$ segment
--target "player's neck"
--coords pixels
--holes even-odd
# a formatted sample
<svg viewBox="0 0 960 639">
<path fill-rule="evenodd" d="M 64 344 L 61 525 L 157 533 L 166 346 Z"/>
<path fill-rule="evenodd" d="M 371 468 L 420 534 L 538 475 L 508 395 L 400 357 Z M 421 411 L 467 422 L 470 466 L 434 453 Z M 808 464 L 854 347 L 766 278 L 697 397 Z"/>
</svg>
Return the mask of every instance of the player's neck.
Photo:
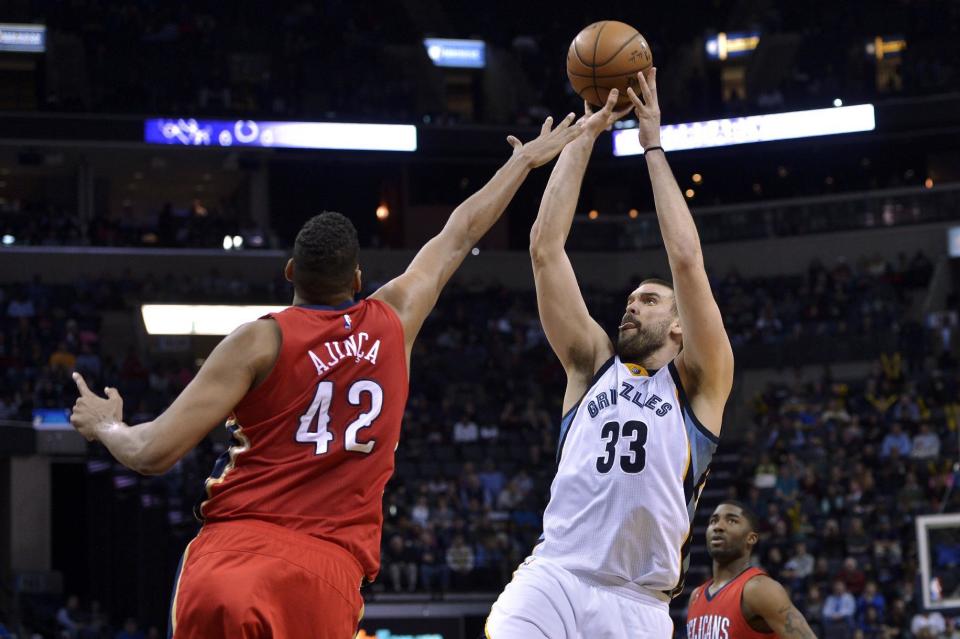
<svg viewBox="0 0 960 639">
<path fill-rule="evenodd" d="M 732 580 L 749 567 L 750 563 L 750 556 L 744 556 L 731 561 L 725 564 L 721 564 L 715 560 L 713 563 L 713 584 L 718 584 L 722 585 Z"/>
<path fill-rule="evenodd" d="M 335 295 L 321 299 L 307 299 L 301 296 L 299 293 L 295 292 L 292 305 L 297 306 L 338 306 L 354 299 L 352 294 L 346 293 Z"/>
<path fill-rule="evenodd" d="M 654 371 L 659 370 L 667 365 L 676 358 L 678 352 L 676 348 L 673 344 L 667 343 L 650 355 L 645 358 L 640 362 L 635 362 L 648 371 Z"/>
</svg>

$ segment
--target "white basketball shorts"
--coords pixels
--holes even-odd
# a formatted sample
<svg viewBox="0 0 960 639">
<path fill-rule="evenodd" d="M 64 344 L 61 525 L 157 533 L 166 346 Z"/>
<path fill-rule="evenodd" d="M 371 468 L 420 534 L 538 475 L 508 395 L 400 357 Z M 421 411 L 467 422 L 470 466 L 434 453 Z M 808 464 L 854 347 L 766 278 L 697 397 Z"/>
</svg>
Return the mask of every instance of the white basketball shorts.
<svg viewBox="0 0 960 639">
<path fill-rule="evenodd" d="M 516 571 L 513 578 L 494 604 L 485 626 L 486 639 L 624 639 L 671 639 L 674 630 L 667 603 L 653 599 L 647 603 L 615 591 L 611 588 L 591 584 L 547 560 L 531 556 Z"/>
</svg>

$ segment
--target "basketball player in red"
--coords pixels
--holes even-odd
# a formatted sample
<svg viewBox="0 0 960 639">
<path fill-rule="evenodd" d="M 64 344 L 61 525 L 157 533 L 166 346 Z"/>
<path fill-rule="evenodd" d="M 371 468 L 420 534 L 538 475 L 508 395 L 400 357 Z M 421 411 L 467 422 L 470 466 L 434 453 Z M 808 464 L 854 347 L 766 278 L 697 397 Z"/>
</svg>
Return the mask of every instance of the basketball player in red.
<svg viewBox="0 0 960 639">
<path fill-rule="evenodd" d="M 707 549 L 713 560 L 713 578 L 692 591 L 687 616 L 687 639 L 768 639 L 772 636 L 782 639 L 816 639 L 815 635 L 782 586 L 760 569 L 749 566 L 752 550 L 759 539 L 756 529 L 756 517 L 745 505 L 735 501 L 724 501 L 713 511 L 707 529 Z"/>
<path fill-rule="evenodd" d="M 294 286 L 293 306 L 237 328 L 214 349 L 193 380 L 165 412 L 151 422 L 130 426 L 122 422 L 122 400 L 116 389 L 105 388 L 106 398 L 93 394 L 79 374 L 73 374 L 80 393 L 70 421 L 88 440 L 101 442 L 124 465 L 143 474 L 163 474 L 228 416 L 227 428 L 235 441 L 206 482 L 207 498 L 200 508 L 203 527 L 184 552 L 171 605 L 170 635 L 178 639 L 257 638 L 262 637 L 352 639 L 362 612 L 361 581 L 374 579 L 379 571 L 383 490 L 392 472 L 408 387 L 409 358 L 415 338 L 443 288 L 473 246 L 498 219 L 531 169 L 551 161 L 580 131 L 571 114 L 554 129 L 549 118 L 537 138 L 525 145 L 510 135 L 513 155 L 487 184 L 453 211 L 443 230 L 420 250 L 405 272 L 363 300 L 354 299 L 361 289 L 357 233 L 349 219 L 337 213 L 324 213 L 309 219 L 300 231 L 284 273 Z"/>
</svg>

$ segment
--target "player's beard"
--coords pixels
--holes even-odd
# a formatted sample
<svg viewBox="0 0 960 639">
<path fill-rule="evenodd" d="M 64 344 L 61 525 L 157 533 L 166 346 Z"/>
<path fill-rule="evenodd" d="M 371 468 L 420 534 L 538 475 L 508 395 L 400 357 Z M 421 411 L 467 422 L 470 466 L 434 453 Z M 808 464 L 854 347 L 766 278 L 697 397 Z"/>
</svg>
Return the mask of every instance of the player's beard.
<svg viewBox="0 0 960 639">
<path fill-rule="evenodd" d="M 644 325 L 637 329 L 634 334 L 626 335 L 621 331 L 618 336 L 617 347 L 617 354 L 622 361 L 641 364 L 651 355 L 661 348 L 667 341 L 673 318 L 668 318 L 656 324 Z"/>
</svg>

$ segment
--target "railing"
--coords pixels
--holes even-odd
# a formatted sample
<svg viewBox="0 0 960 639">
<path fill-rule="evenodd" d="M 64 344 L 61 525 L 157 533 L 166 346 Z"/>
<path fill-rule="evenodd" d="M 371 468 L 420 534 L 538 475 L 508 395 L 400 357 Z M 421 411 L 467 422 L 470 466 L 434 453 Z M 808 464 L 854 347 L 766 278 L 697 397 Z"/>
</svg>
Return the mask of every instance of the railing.
<svg viewBox="0 0 960 639">
<path fill-rule="evenodd" d="M 947 184 L 931 188 L 913 187 L 840 195 L 790 199 L 748 204 L 692 208 L 703 244 L 763 239 L 856 230 L 879 229 L 960 219 L 960 184 Z M 657 247 L 663 245 L 655 213 L 648 212 L 631 219 L 626 216 L 605 216 L 591 221 L 586 215 L 575 218 L 577 227 L 570 237 L 569 247 L 573 250 L 605 251 L 610 250 L 631 250 Z"/>
</svg>

